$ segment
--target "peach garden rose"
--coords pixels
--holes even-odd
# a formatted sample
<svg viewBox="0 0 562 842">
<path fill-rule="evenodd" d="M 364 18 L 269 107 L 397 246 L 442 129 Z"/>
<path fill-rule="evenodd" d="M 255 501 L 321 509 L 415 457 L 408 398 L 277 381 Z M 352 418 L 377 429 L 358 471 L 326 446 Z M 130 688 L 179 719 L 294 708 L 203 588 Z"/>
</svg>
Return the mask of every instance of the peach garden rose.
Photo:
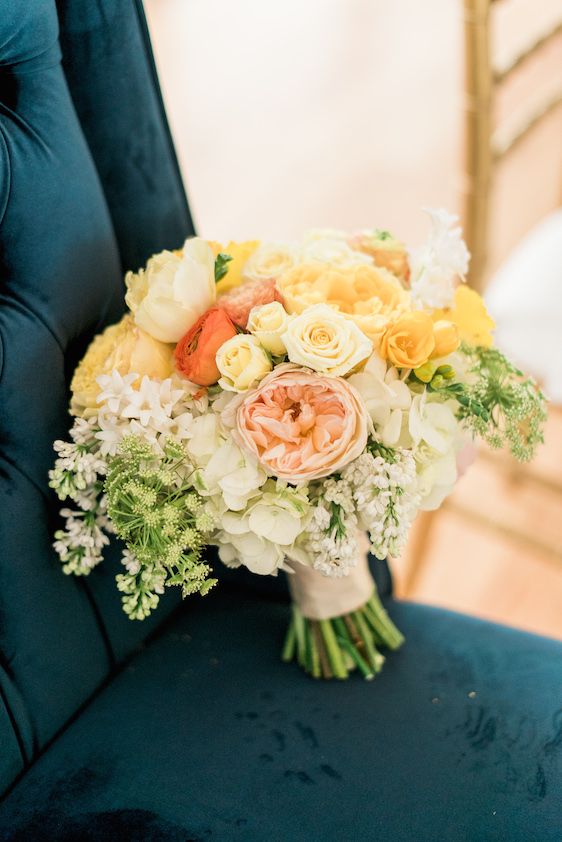
<svg viewBox="0 0 562 842">
<path fill-rule="evenodd" d="M 241 446 L 254 455 L 269 474 L 291 481 L 310 480 L 327 476 L 339 470 L 359 456 L 366 446 L 369 427 L 369 418 L 362 400 L 357 391 L 343 378 L 320 376 L 306 369 L 284 364 L 263 379 L 258 388 L 252 391 L 237 404 L 235 419 L 235 434 Z"/>
</svg>

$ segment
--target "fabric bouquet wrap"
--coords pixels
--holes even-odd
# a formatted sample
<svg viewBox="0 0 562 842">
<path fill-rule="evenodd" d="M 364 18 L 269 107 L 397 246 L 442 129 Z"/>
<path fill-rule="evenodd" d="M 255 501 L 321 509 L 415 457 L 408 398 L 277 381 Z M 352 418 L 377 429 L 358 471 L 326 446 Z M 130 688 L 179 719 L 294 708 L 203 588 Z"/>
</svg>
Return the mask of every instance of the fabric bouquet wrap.
<svg viewBox="0 0 562 842">
<path fill-rule="evenodd" d="M 459 454 L 478 436 L 494 448 L 507 447 L 518 460 L 529 460 L 542 437 L 546 401 L 537 386 L 493 346 L 493 323 L 480 296 L 465 284 L 469 256 L 454 215 L 429 210 L 431 229 L 426 243 L 412 250 L 386 231 L 312 230 L 298 242 L 232 242 L 223 245 L 193 237 L 177 251 L 164 251 L 150 258 L 144 268 L 126 275 L 125 316 L 94 338 L 71 381 L 70 413 L 73 418 L 69 441 L 56 441 L 50 484 L 65 505 L 54 545 L 66 574 L 89 575 L 101 561 L 112 533 L 122 542 L 122 570 L 115 578 L 127 616 L 141 621 L 155 609 L 165 587 L 180 586 L 183 596 L 208 593 L 221 577 L 207 562 L 206 547 L 214 545 L 224 566 L 245 567 L 258 576 L 287 572 L 293 607 L 281 657 L 296 661 L 313 677 L 344 679 L 353 669 L 369 680 L 381 670 L 385 649 L 396 650 L 404 640 L 381 605 L 367 561 L 368 550 L 379 559 L 400 554 L 417 512 L 438 508 L 458 480 Z"/>
</svg>

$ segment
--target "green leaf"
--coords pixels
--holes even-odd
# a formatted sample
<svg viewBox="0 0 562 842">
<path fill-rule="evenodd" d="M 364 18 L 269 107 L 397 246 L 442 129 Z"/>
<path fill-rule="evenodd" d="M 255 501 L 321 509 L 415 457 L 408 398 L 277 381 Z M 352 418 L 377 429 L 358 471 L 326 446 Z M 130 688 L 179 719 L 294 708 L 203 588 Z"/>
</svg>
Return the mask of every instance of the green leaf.
<svg viewBox="0 0 562 842">
<path fill-rule="evenodd" d="M 231 255 L 221 252 L 216 256 L 214 269 L 215 275 L 215 283 L 217 283 L 227 274 L 228 270 L 227 264 L 233 259 Z"/>
</svg>

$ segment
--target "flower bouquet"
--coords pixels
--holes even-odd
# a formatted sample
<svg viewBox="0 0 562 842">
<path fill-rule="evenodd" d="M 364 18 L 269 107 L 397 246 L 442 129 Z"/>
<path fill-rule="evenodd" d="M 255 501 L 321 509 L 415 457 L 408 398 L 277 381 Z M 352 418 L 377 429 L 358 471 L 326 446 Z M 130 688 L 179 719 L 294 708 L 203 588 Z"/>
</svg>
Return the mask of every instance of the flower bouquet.
<svg viewBox="0 0 562 842">
<path fill-rule="evenodd" d="M 139 272 L 126 274 L 126 315 L 94 339 L 72 378 L 70 412 L 74 419 L 69 442 L 55 441 L 56 460 L 49 482 L 67 506 L 60 511 L 66 526 L 55 533 L 55 546 L 66 574 L 87 575 L 100 563 L 111 532 L 123 541 L 123 571 L 116 577 L 125 613 L 139 621 L 155 609 L 166 586 L 180 586 L 183 595 L 206 594 L 217 583 L 204 554 L 211 544 L 228 567 L 244 566 L 259 576 L 287 571 L 293 608 L 281 657 L 296 661 L 312 676 L 344 679 L 353 668 L 370 680 L 383 666 L 382 648 L 397 649 L 404 639 L 381 605 L 367 562 L 367 550 L 380 559 L 400 553 L 417 512 L 438 508 L 458 477 L 458 454 L 477 435 L 494 447 L 508 447 L 517 459 L 528 460 L 541 438 L 546 404 L 537 386 L 492 346 L 492 322 L 479 295 L 463 283 L 469 256 L 454 218 L 443 211 L 431 211 L 431 233 L 425 245 L 410 251 L 387 231 L 310 231 L 300 243 L 230 243 L 224 246 L 193 237 L 180 251 L 155 254 Z"/>
</svg>

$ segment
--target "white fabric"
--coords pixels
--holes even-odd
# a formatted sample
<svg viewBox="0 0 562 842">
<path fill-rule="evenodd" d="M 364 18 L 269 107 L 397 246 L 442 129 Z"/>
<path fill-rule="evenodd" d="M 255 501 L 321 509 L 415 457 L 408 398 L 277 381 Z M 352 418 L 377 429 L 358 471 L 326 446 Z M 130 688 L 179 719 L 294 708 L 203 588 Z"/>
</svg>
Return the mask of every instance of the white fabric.
<svg viewBox="0 0 562 842">
<path fill-rule="evenodd" d="M 327 577 L 310 567 L 295 562 L 291 565 L 294 571 L 288 578 L 292 599 L 305 617 L 314 620 L 329 619 L 349 613 L 362 607 L 370 598 L 374 589 L 374 582 L 369 569 L 367 556 L 368 550 L 368 542 L 366 536 L 362 533 L 359 541 L 361 550 L 357 564 L 345 577 Z"/>
<path fill-rule="evenodd" d="M 562 404 L 562 208 L 547 217 L 529 233 L 494 276 L 485 297 L 489 311 L 497 323 L 496 340 L 498 347 L 523 368 L 537 378 L 552 401 Z"/>
</svg>

